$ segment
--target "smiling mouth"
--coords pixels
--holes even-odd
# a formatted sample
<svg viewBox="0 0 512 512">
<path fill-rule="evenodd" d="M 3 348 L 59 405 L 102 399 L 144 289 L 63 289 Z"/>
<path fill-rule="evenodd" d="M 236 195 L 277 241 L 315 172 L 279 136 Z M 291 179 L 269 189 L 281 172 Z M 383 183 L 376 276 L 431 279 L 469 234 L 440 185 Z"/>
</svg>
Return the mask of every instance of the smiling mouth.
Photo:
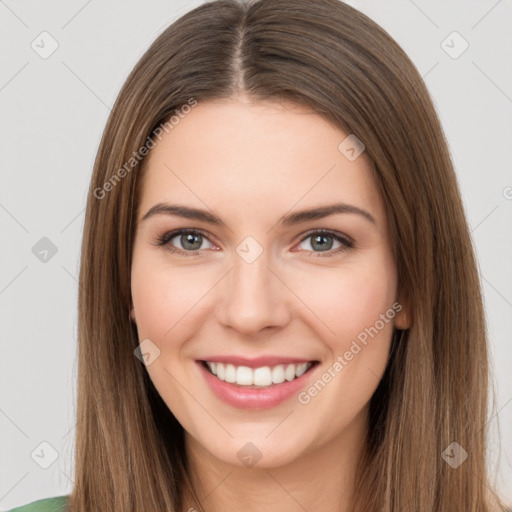
<svg viewBox="0 0 512 512">
<path fill-rule="evenodd" d="M 278 385 L 286 382 L 290 382 L 301 377 L 319 363 L 319 361 L 312 361 L 301 363 L 280 364 L 272 366 L 264 366 L 256 368 L 251 368 L 247 366 L 239 366 L 228 363 L 201 361 L 206 370 L 220 380 L 238 386 L 250 389 L 263 389 Z"/>
</svg>

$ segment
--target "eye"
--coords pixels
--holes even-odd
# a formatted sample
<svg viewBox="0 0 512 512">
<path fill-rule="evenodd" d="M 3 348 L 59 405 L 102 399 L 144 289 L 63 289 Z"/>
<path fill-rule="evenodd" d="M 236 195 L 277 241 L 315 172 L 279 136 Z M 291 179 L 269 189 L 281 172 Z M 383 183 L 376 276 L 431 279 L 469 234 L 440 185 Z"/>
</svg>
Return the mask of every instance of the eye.
<svg viewBox="0 0 512 512">
<path fill-rule="evenodd" d="M 186 256 L 191 256 L 198 255 L 200 250 L 209 248 L 203 244 L 211 243 L 207 237 L 200 231 L 196 229 L 182 229 L 167 233 L 162 236 L 157 238 L 156 245 L 161 246 L 170 252 Z M 310 252 L 309 256 L 313 255 L 323 257 L 332 256 L 354 247 L 354 243 L 352 240 L 338 232 L 329 230 L 319 230 L 309 232 L 301 241 L 299 246 L 310 240 L 309 245 L 312 249 L 301 247 L 306 252 Z M 337 242 L 338 246 L 333 249 L 333 247 Z"/>
<path fill-rule="evenodd" d="M 313 248 L 313 253 L 317 256 L 323 257 L 330 256 L 340 253 L 354 247 L 354 244 L 352 240 L 338 232 L 329 230 L 320 230 L 311 232 L 304 237 L 301 241 L 301 244 L 310 239 L 309 246 Z M 337 241 L 338 247 L 332 250 L 333 246 Z"/>
<path fill-rule="evenodd" d="M 188 256 L 197 254 L 199 250 L 207 248 L 202 244 L 208 240 L 200 231 L 193 229 L 183 229 L 167 233 L 157 239 L 156 245 L 165 247 L 169 251 L 173 253 L 179 253 Z M 180 244 L 182 248 L 176 247 L 176 243 Z M 176 242 L 171 242 L 176 238 Z"/>
</svg>

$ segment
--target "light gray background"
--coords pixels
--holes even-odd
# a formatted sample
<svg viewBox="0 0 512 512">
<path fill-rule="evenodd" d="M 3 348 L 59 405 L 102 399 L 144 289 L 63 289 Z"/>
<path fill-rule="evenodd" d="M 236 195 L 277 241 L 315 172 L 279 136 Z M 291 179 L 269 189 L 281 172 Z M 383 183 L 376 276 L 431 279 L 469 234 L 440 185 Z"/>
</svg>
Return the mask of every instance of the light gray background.
<svg viewBox="0 0 512 512">
<path fill-rule="evenodd" d="M 0 254 L 0 303 L 2 310 L 0 360 L 0 508 L 6 509 L 40 498 L 69 493 L 72 487 L 76 370 L 76 310 L 78 266 L 86 193 L 95 154 L 109 111 L 128 73 L 150 43 L 173 20 L 202 2 L 170 1 L 41 1 L 0 0 L 0 40 L 2 61 L 0 78 L 1 160 L 0 215 L 2 247 Z M 512 4 L 511 0 L 454 1 L 448 2 L 419 0 L 355 1 L 350 2 L 386 29 L 408 53 L 427 83 L 447 134 L 479 260 L 488 320 L 496 389 L 495 411 L 489 417 L 491 428 L 491 470 L 497 474 L 496 485 L 512 507 L 512 389 L 510 373 L 512 358 L 511 328 L 512 304 L 511 254 L 512 165 Z M 33 245 L 47 236 L 59 251 L 44 264 L 32 253 Z M 30 46 L 34 40 L 40 52 L 51 48 L 49 36 L 38 36 L 45 30 L 59 43 L 56 51 L 45 60 Z M 37 465 L 51 462 L 51 449 L 39 443 L 48 442 L 59 456 L 47 470 Z M 465 43 L 451 32 L 457 31 L 470 47 L 454 59 Z"/>
</svg>

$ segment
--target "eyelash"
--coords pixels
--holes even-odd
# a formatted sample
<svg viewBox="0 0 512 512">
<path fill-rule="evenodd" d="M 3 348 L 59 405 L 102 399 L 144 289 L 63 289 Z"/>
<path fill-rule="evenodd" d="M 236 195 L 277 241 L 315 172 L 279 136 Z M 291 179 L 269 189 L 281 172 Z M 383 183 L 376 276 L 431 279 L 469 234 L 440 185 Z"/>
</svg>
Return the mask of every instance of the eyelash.
<svg viewBox="0 0 512 512">
<path fill-rule="evenodd" d="M 307 252 L 312 253 L 309 257 L 313 254 L 320 257 L 331 257 L 354 247 L 354 242 L 346 237 L 335 231 L 326 229 L 309 231 L 300 241 L 299 243 L 303 242 L 314 235 L 326 235 L 333 238 L 343 244 L 338 248 L 323 252 L 321 251 L 304 251 Z M 174 247 L 168 242 L 177 236 L 185 234 L 192 234 L 201 236 L 209 241 L 208 238 L 202 231 L 195 229 L 181 229 L 166 233 L 162 236 L 158 236 L 155 245 L 165 248 L 169 252 L 187 256 L 195 256 L 199 254 L 200 250 L 192 251 L 184 251 Z"/>
</svg>

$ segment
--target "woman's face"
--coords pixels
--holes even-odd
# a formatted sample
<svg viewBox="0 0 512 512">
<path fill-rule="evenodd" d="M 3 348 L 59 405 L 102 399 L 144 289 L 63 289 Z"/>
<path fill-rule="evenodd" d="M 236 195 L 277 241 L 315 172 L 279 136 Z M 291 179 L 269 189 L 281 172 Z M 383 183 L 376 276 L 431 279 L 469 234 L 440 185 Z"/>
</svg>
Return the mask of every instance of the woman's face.
<svg viewBox="0 0 512 512">
<path fill-rule="evenodd" d="M 131 278 L 133 315 L 150 377 L 160 395 L 186 431 L 188 441 L 210 458 L 237 465 L 279 466 L 364 431 L 368 403 L 383 374 L 387 362 L 393 328 L 403 322 L 397 295 L 397 275 L 388 232 L 384 205 L 358 142 L 304 107 L 289 103 L 251 102 L 243 95 L 229 100 L 200 103 L 180 119 L 149 154 L 142 186 Z"/>
</svg>

